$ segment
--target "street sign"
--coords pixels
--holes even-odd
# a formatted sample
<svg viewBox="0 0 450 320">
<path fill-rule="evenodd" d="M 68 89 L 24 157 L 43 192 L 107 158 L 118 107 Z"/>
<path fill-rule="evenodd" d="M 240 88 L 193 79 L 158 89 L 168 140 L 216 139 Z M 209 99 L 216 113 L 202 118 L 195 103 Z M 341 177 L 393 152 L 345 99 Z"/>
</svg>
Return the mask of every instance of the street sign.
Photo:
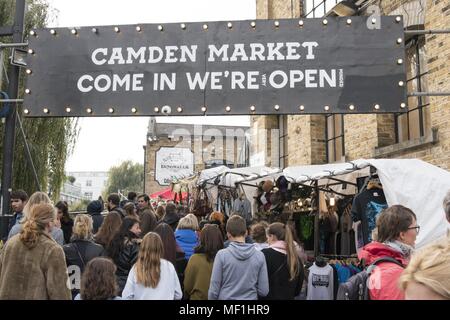
<svg viewBox="0 0 450 320">
<path fill-rule="evenodd" d="M 159 24 L 43 29 L 33 30 L 29 37 L 28 74 L 25 94 L 24 114 L 31 117 L 74 116 L 197 115 L 293 114 L 367 113 L 400 112 L 406 108 L 406 89 L 405 56 L 402 21 L 394 16 L 379 17 L 375 24 L 371 24 L 366 16 L 352 17 L 329 17 L 325 19 L 294 19 L 170 24 Z"/>
</svg>

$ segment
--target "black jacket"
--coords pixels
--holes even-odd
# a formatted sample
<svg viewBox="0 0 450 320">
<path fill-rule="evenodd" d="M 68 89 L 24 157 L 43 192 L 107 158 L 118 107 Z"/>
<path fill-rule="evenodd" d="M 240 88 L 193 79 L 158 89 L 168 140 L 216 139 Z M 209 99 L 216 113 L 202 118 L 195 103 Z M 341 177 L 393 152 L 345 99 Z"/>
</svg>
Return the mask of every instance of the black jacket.
<svg viewBox="0 0 450 320">
<path fill-rule="evenodd" d="M 70 243 L 63 246 L 63 248 L 65 255 L 67 267 L 74 266 L 78 266 L 82 274 L 88 262 L 94 258 L 104 255 L 104 251 L 102 246 L 91 241 L 87 240 L 75 240 Z M 72 290 L 73 297 L 79 293 L 79 289 L 76 288 Z M 69 276 L 73 275 L 73 271 L 69 270 Z"/>
<path fill-rule="evenodd" d="M 71 239 L 74 222 L 72 219 L 70 219 L 66 222 L 65 223 L 63 219 L 61 221 L 61 228 L 63 232 L 64 238 L 64 242 L 65 244 L 69 244 Z"/>
<path fill-rule="evenodd" d="M 136 263 L 138 255 L 139 249 L 139 239 L 126 239 L 123 248 L 116 257 L 113 257 L 113 260 L 116 265 L 117 269 L 116 273 L 117 281 L 119 288 L 119 294 L 120 296 L 126 284 L 129 272 L 134 264 Z"/>
<path fill-rule="evenodd" d="M 98 230 L 102 224 L 104 219 L 103 215 L 100 213 L 90 213 L 91 216 L 93 220 L 93 232 L 95 235 L 98 231 Z"/>
<path fill-rule="evenodd" d="M 304 279 L 304 269 L 301 261 L 299 258 L 299 273 L 295 279 L 291 281 L 290 279 L 290 275 L 287 263 L 287 255 L 270 248 L 262 249 L 262 253 L 265 255 L 268 273 L 269 285 L 269 292 L 267 296 L 262 299 L 268 300 L 292 300 L 300 294 Z"/>
</svg>

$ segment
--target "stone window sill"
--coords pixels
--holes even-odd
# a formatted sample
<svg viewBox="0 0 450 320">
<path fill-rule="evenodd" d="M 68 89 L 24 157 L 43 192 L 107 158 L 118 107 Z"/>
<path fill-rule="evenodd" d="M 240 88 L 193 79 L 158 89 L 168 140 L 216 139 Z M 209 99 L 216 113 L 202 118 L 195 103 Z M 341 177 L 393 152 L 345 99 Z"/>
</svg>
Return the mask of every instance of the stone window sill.
<svg viewBox="0 0 450 320">
<path fill-rule="evenodd" d="M 374 149 L 374 158 L 381 158 L 390 156 L 407 151 L 420 148 L 428 147 L 438 142 L 438 128 L 432 128 L 428 134 L 420 138 L 406 141 L 392 145 L 384 147 Z"/>
</svg>

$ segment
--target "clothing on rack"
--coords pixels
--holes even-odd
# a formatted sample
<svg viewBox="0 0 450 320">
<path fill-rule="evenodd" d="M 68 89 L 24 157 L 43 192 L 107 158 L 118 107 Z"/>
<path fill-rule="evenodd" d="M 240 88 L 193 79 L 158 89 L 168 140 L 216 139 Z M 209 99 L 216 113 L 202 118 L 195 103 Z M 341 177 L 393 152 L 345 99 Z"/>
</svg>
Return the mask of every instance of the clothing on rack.
<svg viewBox="0 0 450 320">
<path fill-rule="evenodd" d="M 361 221 L 361 229 L 363 245 L 369 244 L 372 240 L 372 232 L 376 226 L 376 219 L 380 212 L 387 207 L 386 199 L 383 190 L 379 188 L 370 188 L 372 189 L 367 189 L 362 192 L 355 197 L 352 206 L 351 212 L 352 216 L 352 220 L 355 222 Z"/>
<path fill-rule="evenodd" d="M 336 268 L 335 265 L 330 264 L 330 265 L 333 269 L 333 286 L 334 290 L 333 291 L 333 300 L 336 300 L 337 296 L 338 288 L 339 288 L 338 273 Z"/>
<path fill-rule="evenodd" d="M 251 204 L 249 200 L 247 198 L 243 197 L 238 198 L 234 200 L 233 208 L 233 212 L 237 212 L 242 217 L 246 220 L 247 224 L 249 226 L 252 220 L 251 208 Z"/>
<path fill-rule="evenodd" d="M 314 248 L 314 218 L 316 218 L 312 215 L 304 214 L 300 214 L 302 215 L 298 215 L 298 217 L 296 221 L 296 225 L 297 235 L 299 239 L 303 244 L 305 250 L 313 250 Z"/>
<path fill-rule="evenodd" d="M 321 214 L 319 222 L 320 242 L 320 252 L 328 254 L 336 254 L 336 242 L 335 244 L 336 237 L 336 233 L 338 229 L 338 224 L 339 218 L 336 212 L 331 209 L 325 214 Z"/>
<path fill-rule="evenodd" d="M 343 255 L 348 255 L 352 253 L 350 243 L 351 245 L 352 229 L 352 222 L 351 211 L 353 198 L 352 196 L 341 199 L 337 202 L 337 213 L 339 217 L 339 231 L 340 237 L 339 241 L 340 247 L 337 253 Z"/>
<path fill-rule="evenodd" d="M 362 269 L 361 262 L 356 258 L 351 258 L 347 259 L 329 260 L 329 264 L 337 270 L 338 278 L 338 282 L 339 284 L 347 282 L 350 277 L 362 271 L 363 267 Z"/>
<path fill-rule="evenodd" d="M 308 285 L 307 300 L 334 300 L 334 272 L 332 267 L 327 263 L 324 267 L 320 267 L 315 263 L 309 268 Z"/>
</svg>

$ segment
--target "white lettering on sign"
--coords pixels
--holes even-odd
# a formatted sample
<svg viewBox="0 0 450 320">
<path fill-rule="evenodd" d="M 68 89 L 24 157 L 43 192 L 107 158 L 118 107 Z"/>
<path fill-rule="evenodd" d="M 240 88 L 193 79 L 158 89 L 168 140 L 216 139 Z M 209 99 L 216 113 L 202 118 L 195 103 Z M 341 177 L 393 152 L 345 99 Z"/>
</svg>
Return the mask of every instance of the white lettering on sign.
<svg viewBox="0 0 450 320">
<path fill-rule="evenodd" d="M 92 91 L 94 89 L 99 92 L 116 91 L 120 88 L 122 88 L 126 91 L 143 91 L 142 81 L 145 75 L 141 73 L 139 74 L 127 74 L 122 76 L 115 74 L 111 75 L 101 74 L 94 78 L 89 75 L 85 75 L 81 76 L 77 82 L 77 86 L 79 91 L 85 93 Z"/>
<path fill-rule="evenodd" d="M 134 60 L 138 60 L 139 58 L 139 63 L 141 63 L 141 64 L 146 62 L 145 57 L 145 52 L 146 48 L 144 47 L 139 48 L 138 52 L 134 50 L 136 49 L 129 47 L 127 49 L 128 54 L 126 62 L 128 64 L 132 64 Z"/>
<path fill-rule="evenodd" d="M 308 88 L 330 88 L 343 87 L 345 78 L 343 69 L 308 69 L 282 70 L 280 65 L 276 69 L 261 75 L 257 70 L 226 70 L 215 71 L 212 67 L 215 62 L 229 62 L 231 67 L 233 62 L 293 61 L 302 59 L 311 60 L 316 59 L 316 52 L 319 45 L 317 41 L 293 42 L 284 42 L 220 44 L 210 44 L 206 46 L 205 59 L 209 65 L 206 72 L 185 72 L 182 77 L 175 72 L 167 73 L 151 72 L 153 91 L 176 90 L 178 81 L 186 81 L 189 90 L 221 90 L 225 89 L 238 90 L 258 90 L 262 86 L 277 89 L 288 88 L 292 89 L 301 87 Z M 138 64 L 151 64 L 164 63 L 168 64 L 196 62 L 197 58 L 198 45 L 168 45 L 161 47 L 157 46 L 98 48 L 92 51 L 91 60 L 95 65 Z M 144 91 L 144 73 L 136 73 L 116 74 L 104 73 L 92 75 L 86 74 L 80 76 L 77 81 L 77 89 L 83 93 L 96 92 Z"/>
<path fill-rule="evenodd" d="M 210 45 L 208 46 L 209 50 L 209 53 L 208 62 L 212 62 L 215 61 L 214 55 L 218 57 L 223 56 L 221 61 L 229 61 L 228 59 L 227 52 L 229 45 L 222 45 L 219 50 L 215 45 Z"/>
<path fill-rule="evenodd" d="M 104 65 L 102 64 L 106 63 L 107 59 L 104 58 L 100 60 L 97 57 L 97 55 L 100 53 L 104 55 L 102 56 L 106 56 L 108 51 L 108 49 L 106 48 L 99 48 L 95 50 L 94 50 L 91 56 L 91 58 L 94 64 L 99 65 Z"/>
</svg>

